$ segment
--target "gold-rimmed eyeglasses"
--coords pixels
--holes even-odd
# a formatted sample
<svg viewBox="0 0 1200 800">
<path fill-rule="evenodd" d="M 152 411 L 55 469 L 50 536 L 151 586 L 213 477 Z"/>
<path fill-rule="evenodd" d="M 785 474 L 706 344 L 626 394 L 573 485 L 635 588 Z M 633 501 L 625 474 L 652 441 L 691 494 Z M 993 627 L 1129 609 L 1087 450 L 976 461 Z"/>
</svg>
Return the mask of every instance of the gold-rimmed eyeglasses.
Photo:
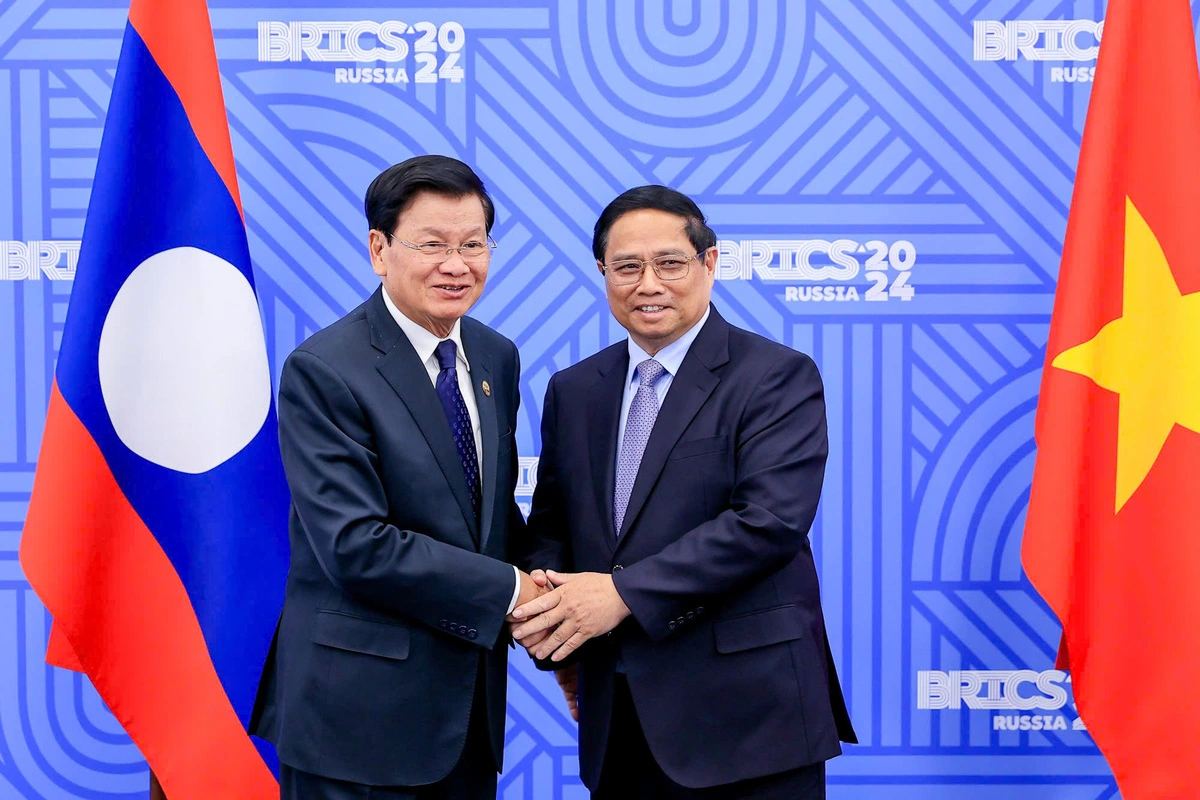
<svg viewBox="0 0 1200 800">
<path fill-rule="evenodd" d="M 666 254 L 649 260 L 625 259 L 601 265 L 601 269 L 609 282 L 616 286 L 632 285 L 640 282 L 647 264 L 651 267 L 659 279 L 666 281 L 680 280 L 688 275 L 692 261 L 701 258 L 707 253 L 707 248 L 691 256 L 683 254 Z"/>
<path fill-rule="evenodd" d="M 456 247 L 442 242 L 429 242 L 418 244 L 410 243 L 390 233 L 386 233 L 389 240 L 394 239 L 406 247 L 418 252 L 424 259 L 433 263 L 441 263 L 448 259 L 453 252 L 458 252 L 463 259 L 469 261 L 489 258 L 492 252 L 498 245 L 489 235 L 485 242 L 475 240 L 466 242 Z"/>
</svg>

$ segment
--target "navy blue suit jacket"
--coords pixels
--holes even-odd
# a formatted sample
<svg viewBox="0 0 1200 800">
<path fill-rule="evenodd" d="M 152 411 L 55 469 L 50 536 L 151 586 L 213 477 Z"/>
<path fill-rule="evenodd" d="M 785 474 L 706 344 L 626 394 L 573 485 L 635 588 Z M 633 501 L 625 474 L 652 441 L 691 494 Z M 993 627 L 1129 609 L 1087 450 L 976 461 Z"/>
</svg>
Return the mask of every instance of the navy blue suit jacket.
<svg viewBox="0 0 1200 800">
<path fill-rule="evenodd" d="M 385 307 L 380 290 L 346 317 L 311 337 L 289 356 L 282 372 L 279 401 L 281 451 L 292 498 L 289 527 L 291 559 L 281 620 L 259 690 L 250 731 L 274 742 L 283 764 L 329 778 L 379 785 L 419 785 L 448 775 L 463 750 L 477 675 L 485 682 L 487 712 L 496 767 L 502 765 L 508 633 L 503 620 L 515 586 L 508 544 L 525 526 L 513 495 L 518 472 L 513 438 L 518 407 L 518 353 L 513 343 L 472 318 L 462 319 L 461 336 L 478 405 L 482 436 L 482 511 L 477 521 L 449 426 L 424 364 Z"/>
<path fill-rule="evenodd" d="M 619 652 L 649 747 L 666 775 L 686 787 L 707 787 L 778 773 L 831 758 L 841 752 L 839 741 L 855 741 L 828 645 L 808 532 L 817 508 L 828 447 L 822 384 L 814 363 L 803 354 L 728 324 L 714 309 L 675 375 L 648 441 L 619 535 L 613 528 L 613 496 L 619 414 L 628 365 L 627 343 L 621 342 L 555 375 L 548 385 L 543 414 L 541 454 L 529 528 L 532 549 L 523 556 L 524 566 L 613 573 L 614 584 L 633 614 L 613 632 L 580 647 L 580 772 L 585 785 L 596 788 L 603 763 L 610 723 L 614 672 Z"/>
</svg>

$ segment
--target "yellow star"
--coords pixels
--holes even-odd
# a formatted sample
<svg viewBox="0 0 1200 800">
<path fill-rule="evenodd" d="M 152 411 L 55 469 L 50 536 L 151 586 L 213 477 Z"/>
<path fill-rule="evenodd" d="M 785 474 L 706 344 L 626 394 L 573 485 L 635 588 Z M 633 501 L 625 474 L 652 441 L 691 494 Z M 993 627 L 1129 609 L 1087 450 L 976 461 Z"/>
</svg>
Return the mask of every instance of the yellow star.
<svg viewBox="0 0 1200 800">
<path fill-rule="evenodd" d="M 1147 476 L 1175 424 L 1200 433 L 1200 292 L 1181 295 L 1158 240 L 1134 204 L 1126 197 L 1123 304 L 1122 316 L 1106 324 L 1092 340 L 1058 354 L 1051 366 L 1090 377 L 1099 386 L 1119 395 L 1115 512 L 1119 511 Z"/>
</svg>

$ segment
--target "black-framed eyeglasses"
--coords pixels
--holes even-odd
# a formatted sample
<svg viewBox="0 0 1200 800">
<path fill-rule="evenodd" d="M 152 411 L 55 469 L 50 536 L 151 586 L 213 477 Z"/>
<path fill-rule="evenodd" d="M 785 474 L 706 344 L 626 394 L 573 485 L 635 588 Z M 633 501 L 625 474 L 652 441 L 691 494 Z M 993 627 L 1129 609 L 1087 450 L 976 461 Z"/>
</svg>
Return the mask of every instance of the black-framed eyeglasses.
<svg viewBox="0 0 1200 800">
<path fill-rule="evenodd" d="M 385 233 L 389 241 L 393 239 L 408 248 L 418 252 L 424 259 L 433 263 L 441 263 L 448 259 L 453 252 L 458 252 L 463 259 L 468 261 L 488 258 L 498 245 L 489 234 L 485 242 L 475 240 L 466 242 L 456 247 L 442 242 L 429 242 L 418 244 L 411 243 L 397 237 L 391 233 Z"/>
<path fill-rule="evenodd" d="M 640 282 L 647 264 L 653 269 L 658 278 L 665 281 L 680 280 L 688 275 L 692 261 L 701 258 L 707 253 L 707 248 L 691 256 L 683 254 L 667 254 L 648 260 L 626 259 L 600 265 L 609 282 L 616 286 L 632 285 Z"/>
</svg>

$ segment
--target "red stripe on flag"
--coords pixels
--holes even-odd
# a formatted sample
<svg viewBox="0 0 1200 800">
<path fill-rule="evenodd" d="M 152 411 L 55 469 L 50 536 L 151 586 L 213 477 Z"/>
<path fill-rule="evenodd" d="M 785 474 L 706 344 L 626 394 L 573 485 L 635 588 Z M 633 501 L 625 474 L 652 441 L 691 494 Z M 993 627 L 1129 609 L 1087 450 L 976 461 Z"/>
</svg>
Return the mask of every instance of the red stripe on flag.
<svg viewBox="0 0 1200 800">
<path fill-rule="evenodd" d="M 128 19 L 147 47 L 159 67 L 178 95 L 200 145 L 221 176 L 241 214 L 242 209 L 209 16 L 205 0 L 132 0 Z"/>
<path fill-rule="evenodd" d="M 25 574 L 106 703 L 144 755 L 171 800 L 226 798 L 277 798 L 278 785 L 242 726 L 219 681 L 185 588 L 161 548 L 120 489 L 94 440 L 53 384 L 38 469 L 21 544 L 20 558 Z"/>
</svg>

